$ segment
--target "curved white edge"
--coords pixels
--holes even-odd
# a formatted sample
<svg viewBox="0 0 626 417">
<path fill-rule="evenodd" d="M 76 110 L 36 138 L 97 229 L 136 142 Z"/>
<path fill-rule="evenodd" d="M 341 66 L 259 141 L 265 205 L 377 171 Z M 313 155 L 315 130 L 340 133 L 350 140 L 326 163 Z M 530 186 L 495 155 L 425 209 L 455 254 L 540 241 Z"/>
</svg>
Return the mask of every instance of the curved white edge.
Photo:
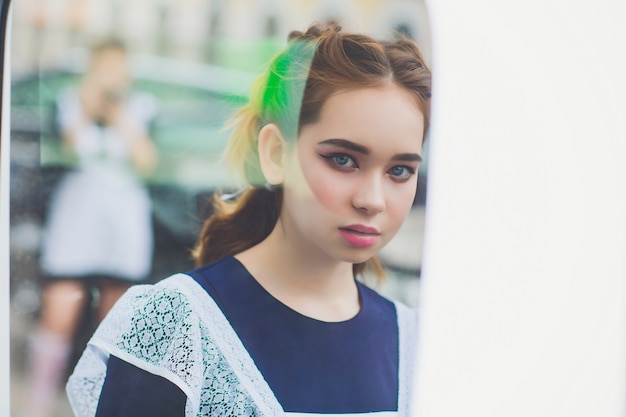
<svg viewBox="0 0 626 417">
<path fill-rule="evenodd" d="M 418 343 L 417 417 L 429 417 L 626 416 L 626 169 L 626 77 L 626 1 L 607 0 L 597 3 L 561 0 L 521 2 L 428 0 L 433 50 L 433 101 L 429 157 L 427 218 L 420 290 L 420 337 Z"/>
<path fill-rule="evenodd" d="M 4 65 L 2 99 L 2 106 L 4 110 L 1 114 L 2 120 L 0 159 L 0 362 L 0 415 L 10 416 L 10 333 L 9 329 L 10 321 L 10 307 L 9 290 L 10 278 L 9 255 L 9 224 L 10 144 L 10 99 L 11 37 L 11 28 L 12 4 L 10 4 L 8 13 L 5 37 L 5 44 L 3 49 L 4 57 Z"/>
</svg>

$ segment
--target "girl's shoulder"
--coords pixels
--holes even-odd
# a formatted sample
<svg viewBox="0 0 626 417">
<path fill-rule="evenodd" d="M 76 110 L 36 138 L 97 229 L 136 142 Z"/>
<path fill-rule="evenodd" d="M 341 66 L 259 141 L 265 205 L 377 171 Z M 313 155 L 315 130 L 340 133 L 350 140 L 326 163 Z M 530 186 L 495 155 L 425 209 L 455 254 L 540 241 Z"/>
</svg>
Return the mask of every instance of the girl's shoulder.
<svg viewBox="0 0 626 417">
<path fill-rule="evenodd" d="M 358 282 L 359 290 L 363 303 L 369 310 L 374 312 L 373 315 L 380 318 L 385 317 L 393 317 L 394 322 L 397 322 L 398 326 L 404 329 L 408 328 L 412 333 L 417 328 L 418 312 L 416 308 L 410 307 L 400 301 L 388 298 L 361 282 Z"/>
<path fill-rule="evenodd" d="M 190 328 L 197 328 L 200 320 L 202 306 L 206 301 L 194 280 L 186 274 L 178 273 L 153 284 L 141 284 L 130 287 L 116 303 L 97 329 L 92 341 L 102 340 L 108 343 L 115 339 L 114 345 L 127 351 L 141 351 L 130 345 L 138 340 L 149 339 L 159 340 L 159 344 L 165 347 L 176 339 L 182 337 L 187 337 Z"/>
<path fill-rule="evenodd" d="M 177 273 L 151 284 L 139 284 L 130 287 L 117 303 L 120 304 L 128 304 L 132 305 L 143 304 L 149 301 L 153 302 L 156 299 L 171 299 L 176 298 L 182 301 L 189 299 L 188 295 L 193 294 L 196 289 L 197 284 L 194 284 L 194 280 L 188 275 L 184 273 Z"/>
</svg>

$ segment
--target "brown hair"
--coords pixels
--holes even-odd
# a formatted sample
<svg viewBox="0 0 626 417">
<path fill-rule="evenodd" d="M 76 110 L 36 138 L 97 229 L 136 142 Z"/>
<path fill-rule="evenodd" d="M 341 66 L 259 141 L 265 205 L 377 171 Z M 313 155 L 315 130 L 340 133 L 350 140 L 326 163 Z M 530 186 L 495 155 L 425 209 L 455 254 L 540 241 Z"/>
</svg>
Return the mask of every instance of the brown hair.
<svg viewBox="0 0 626 417">
<path fill-rule="evenodd" d="M 292 31 L 286 49 L 271 62 L 269 70 L 256 81 L 251 90 L 249 103 L 235 114 L 232 125 L 233 131 L 225 155 L 251 186 L 233 201 L 225 201 L 218 197 L 214 198 L 215 213 L 205 222 L 193 254 L 198 266 L 245 250 L 264 240 L 271 232 L 279 218 L 282 202 L 282 188 L 265 188 L 257 150 L 257 136 L 262 126 L 276 122 L 287 141 L 295 141 L 299 131 L 305 125 L 316 122 L 327 99 L 337 91 L 380 86 L 395 83 L 412 93 L 424 117 L 424 136 L 428 130 L 430 111 L 431 74 L 417 46 L 409 39 L 382 42 L 364 35 L 343 32 L 338 24 L 331 22 L 324 24 L 314 24 L 305 32 Z M 371 267 L 379 279 L 385 276 L 377 258 L 372 258 L 366 262 L 353 265 L 355 277 L 367 267 Z"/>
</svg>

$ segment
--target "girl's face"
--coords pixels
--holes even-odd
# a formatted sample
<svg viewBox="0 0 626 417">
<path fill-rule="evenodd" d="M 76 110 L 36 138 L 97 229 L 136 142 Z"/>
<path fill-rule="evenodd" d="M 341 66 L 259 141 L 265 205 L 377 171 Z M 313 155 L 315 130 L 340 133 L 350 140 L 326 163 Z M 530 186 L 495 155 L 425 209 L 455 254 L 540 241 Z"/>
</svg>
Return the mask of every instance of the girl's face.
<svg viewBox="0 0 626 417">
<path fill-rule="evenodd" d="M 375 255 L 396 233 L 410 210 L 417 186 L 417 175 L 423 138 L 424 120 L 415 99 L 411 94 L 395 84 L 382 87 L 343 91 L 331 96 L 323 106 L 319 120 L 302 128 L 297 143 L 288 155 L 281 223 L 291 242 L 300 245 L 312 256 L 322 256 L 340 262 L 361 263 Z"/>
</svg>

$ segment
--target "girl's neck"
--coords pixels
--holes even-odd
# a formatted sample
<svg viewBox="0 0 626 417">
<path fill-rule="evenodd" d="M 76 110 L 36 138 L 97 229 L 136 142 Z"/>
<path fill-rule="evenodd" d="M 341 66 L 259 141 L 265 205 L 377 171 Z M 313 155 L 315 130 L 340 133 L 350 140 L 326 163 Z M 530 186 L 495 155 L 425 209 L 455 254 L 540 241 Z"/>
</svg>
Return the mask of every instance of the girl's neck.
<svg viewBox="0 0 626 417">
<path fill-rule="evenodd" d="M 358 313 L 360 306 L 357 287 L 352 273 L 352 264 L 335 260 L 322 255 L 313 253 L 288 240 L 282 231 L 280 221 L 267 238 L 255 246 L 234 256 L 248 269 L 251 274 L 267 291 L 284 304 L 304 315 L 318 320 L 331 322 L 344 321 L 353 317 Z"/>
</svg>

